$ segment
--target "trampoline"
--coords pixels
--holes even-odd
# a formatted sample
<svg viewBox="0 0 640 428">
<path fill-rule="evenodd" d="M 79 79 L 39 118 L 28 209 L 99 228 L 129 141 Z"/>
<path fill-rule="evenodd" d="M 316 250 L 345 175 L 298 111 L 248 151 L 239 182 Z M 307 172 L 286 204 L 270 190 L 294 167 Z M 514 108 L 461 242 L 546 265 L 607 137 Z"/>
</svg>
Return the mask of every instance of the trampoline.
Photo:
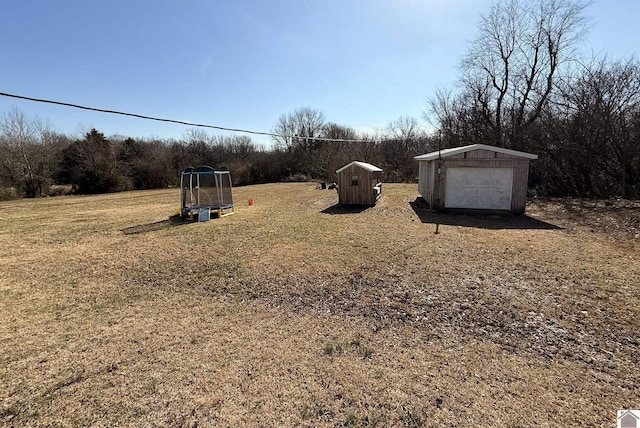
<svg viewBox="0 0 640 428">
<path fill-rule="evenodd" d="M 181 193 L 181 216 L 193 218 L 196 215 L 201 222 L 205 215 L 207 221 L 211 215 L 216 214 L 219 218 L 234 213 L 231 176 L 229 171 L 217 171 L 208 166 L 200 166 L 187 168 L 182 171 L 180 183 Z"/>
</svg>

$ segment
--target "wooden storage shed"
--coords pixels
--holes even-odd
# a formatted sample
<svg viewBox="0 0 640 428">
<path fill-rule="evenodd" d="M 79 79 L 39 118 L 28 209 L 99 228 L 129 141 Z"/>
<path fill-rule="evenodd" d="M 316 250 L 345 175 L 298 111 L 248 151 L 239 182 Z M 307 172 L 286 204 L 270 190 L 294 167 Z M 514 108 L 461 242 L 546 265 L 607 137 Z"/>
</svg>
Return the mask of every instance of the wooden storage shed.
<svg viewBox="0 0 640 428">
<path fill-rule="evenodd" d="M 338 176 L 338 187 L 339 203 L 346 205 L 374 205 L 381 196 L 381 188 L 382 184 L 380 180 L 382 172 L 382 169 L 368 163 L 358 161 L 354 161 L 335 171 Z"/>
<path fill-rule="evenodd" d="M 529 160 L 537 159 L 538 155 L 480 144 L 466 146 L 442 150 L 414 157 L 419 163 L 419 193 L 432 209 L 440 210 L 450 208 L 492 210 L 508 210 L 516 214 L 523 214 L 525 210 L 528 182 Z"/>
</svg>

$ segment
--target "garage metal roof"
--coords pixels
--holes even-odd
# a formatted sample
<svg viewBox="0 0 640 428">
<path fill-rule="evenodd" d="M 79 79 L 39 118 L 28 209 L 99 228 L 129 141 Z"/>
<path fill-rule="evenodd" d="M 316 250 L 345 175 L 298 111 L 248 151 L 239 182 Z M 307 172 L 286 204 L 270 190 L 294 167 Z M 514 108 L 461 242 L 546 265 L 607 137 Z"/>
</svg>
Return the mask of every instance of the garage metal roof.
<svg viewBox="0 0 640 428">
<path fill-rule="evenodd" d="M 491 151 L 531 159 L 537 159 L 538 155 L 504 148 L 480 144 L 471 145 L 453 148 L 445 149 L 417 156 L 413 159 L 420 161 L 421 160 L 433 160 L 441 157 L 443 158 L 479 149 Z"/>
</svg>

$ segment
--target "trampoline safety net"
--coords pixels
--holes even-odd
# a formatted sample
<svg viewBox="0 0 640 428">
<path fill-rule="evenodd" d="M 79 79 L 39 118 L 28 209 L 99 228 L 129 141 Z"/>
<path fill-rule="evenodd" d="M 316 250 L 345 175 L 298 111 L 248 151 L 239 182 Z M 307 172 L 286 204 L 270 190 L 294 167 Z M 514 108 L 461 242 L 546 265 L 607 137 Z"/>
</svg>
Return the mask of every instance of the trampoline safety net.
<svg viewBox="0 0 640 428">
<path fill-rule="evenodd" d="M 187 168 L 181 172 L 181 213 L 182 217 L 191 217 L 198 214 L 200 210 L 204 208 L 209 209 L 212 214 L 216 214 L 220 217 L 227 214 L 232 214 L 234 211 L 231 176 L 229 171 L 217 171 L 208 166 L 200 166 Z"/>
</svg>

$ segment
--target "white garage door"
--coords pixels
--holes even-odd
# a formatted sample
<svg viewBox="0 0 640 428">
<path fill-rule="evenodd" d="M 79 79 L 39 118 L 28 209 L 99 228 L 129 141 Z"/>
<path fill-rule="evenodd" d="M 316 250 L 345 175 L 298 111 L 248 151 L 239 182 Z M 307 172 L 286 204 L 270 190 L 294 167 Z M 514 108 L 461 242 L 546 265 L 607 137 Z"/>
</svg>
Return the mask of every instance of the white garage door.
<svg viewBox="0 0 640 428">
<path fill-rule="evenodd" d="M 447 168 L 446 173 L 445 198 L 445 207 L 453 208 L 510 210 L 512 189 L 513 168 Z"/>
</svg>

